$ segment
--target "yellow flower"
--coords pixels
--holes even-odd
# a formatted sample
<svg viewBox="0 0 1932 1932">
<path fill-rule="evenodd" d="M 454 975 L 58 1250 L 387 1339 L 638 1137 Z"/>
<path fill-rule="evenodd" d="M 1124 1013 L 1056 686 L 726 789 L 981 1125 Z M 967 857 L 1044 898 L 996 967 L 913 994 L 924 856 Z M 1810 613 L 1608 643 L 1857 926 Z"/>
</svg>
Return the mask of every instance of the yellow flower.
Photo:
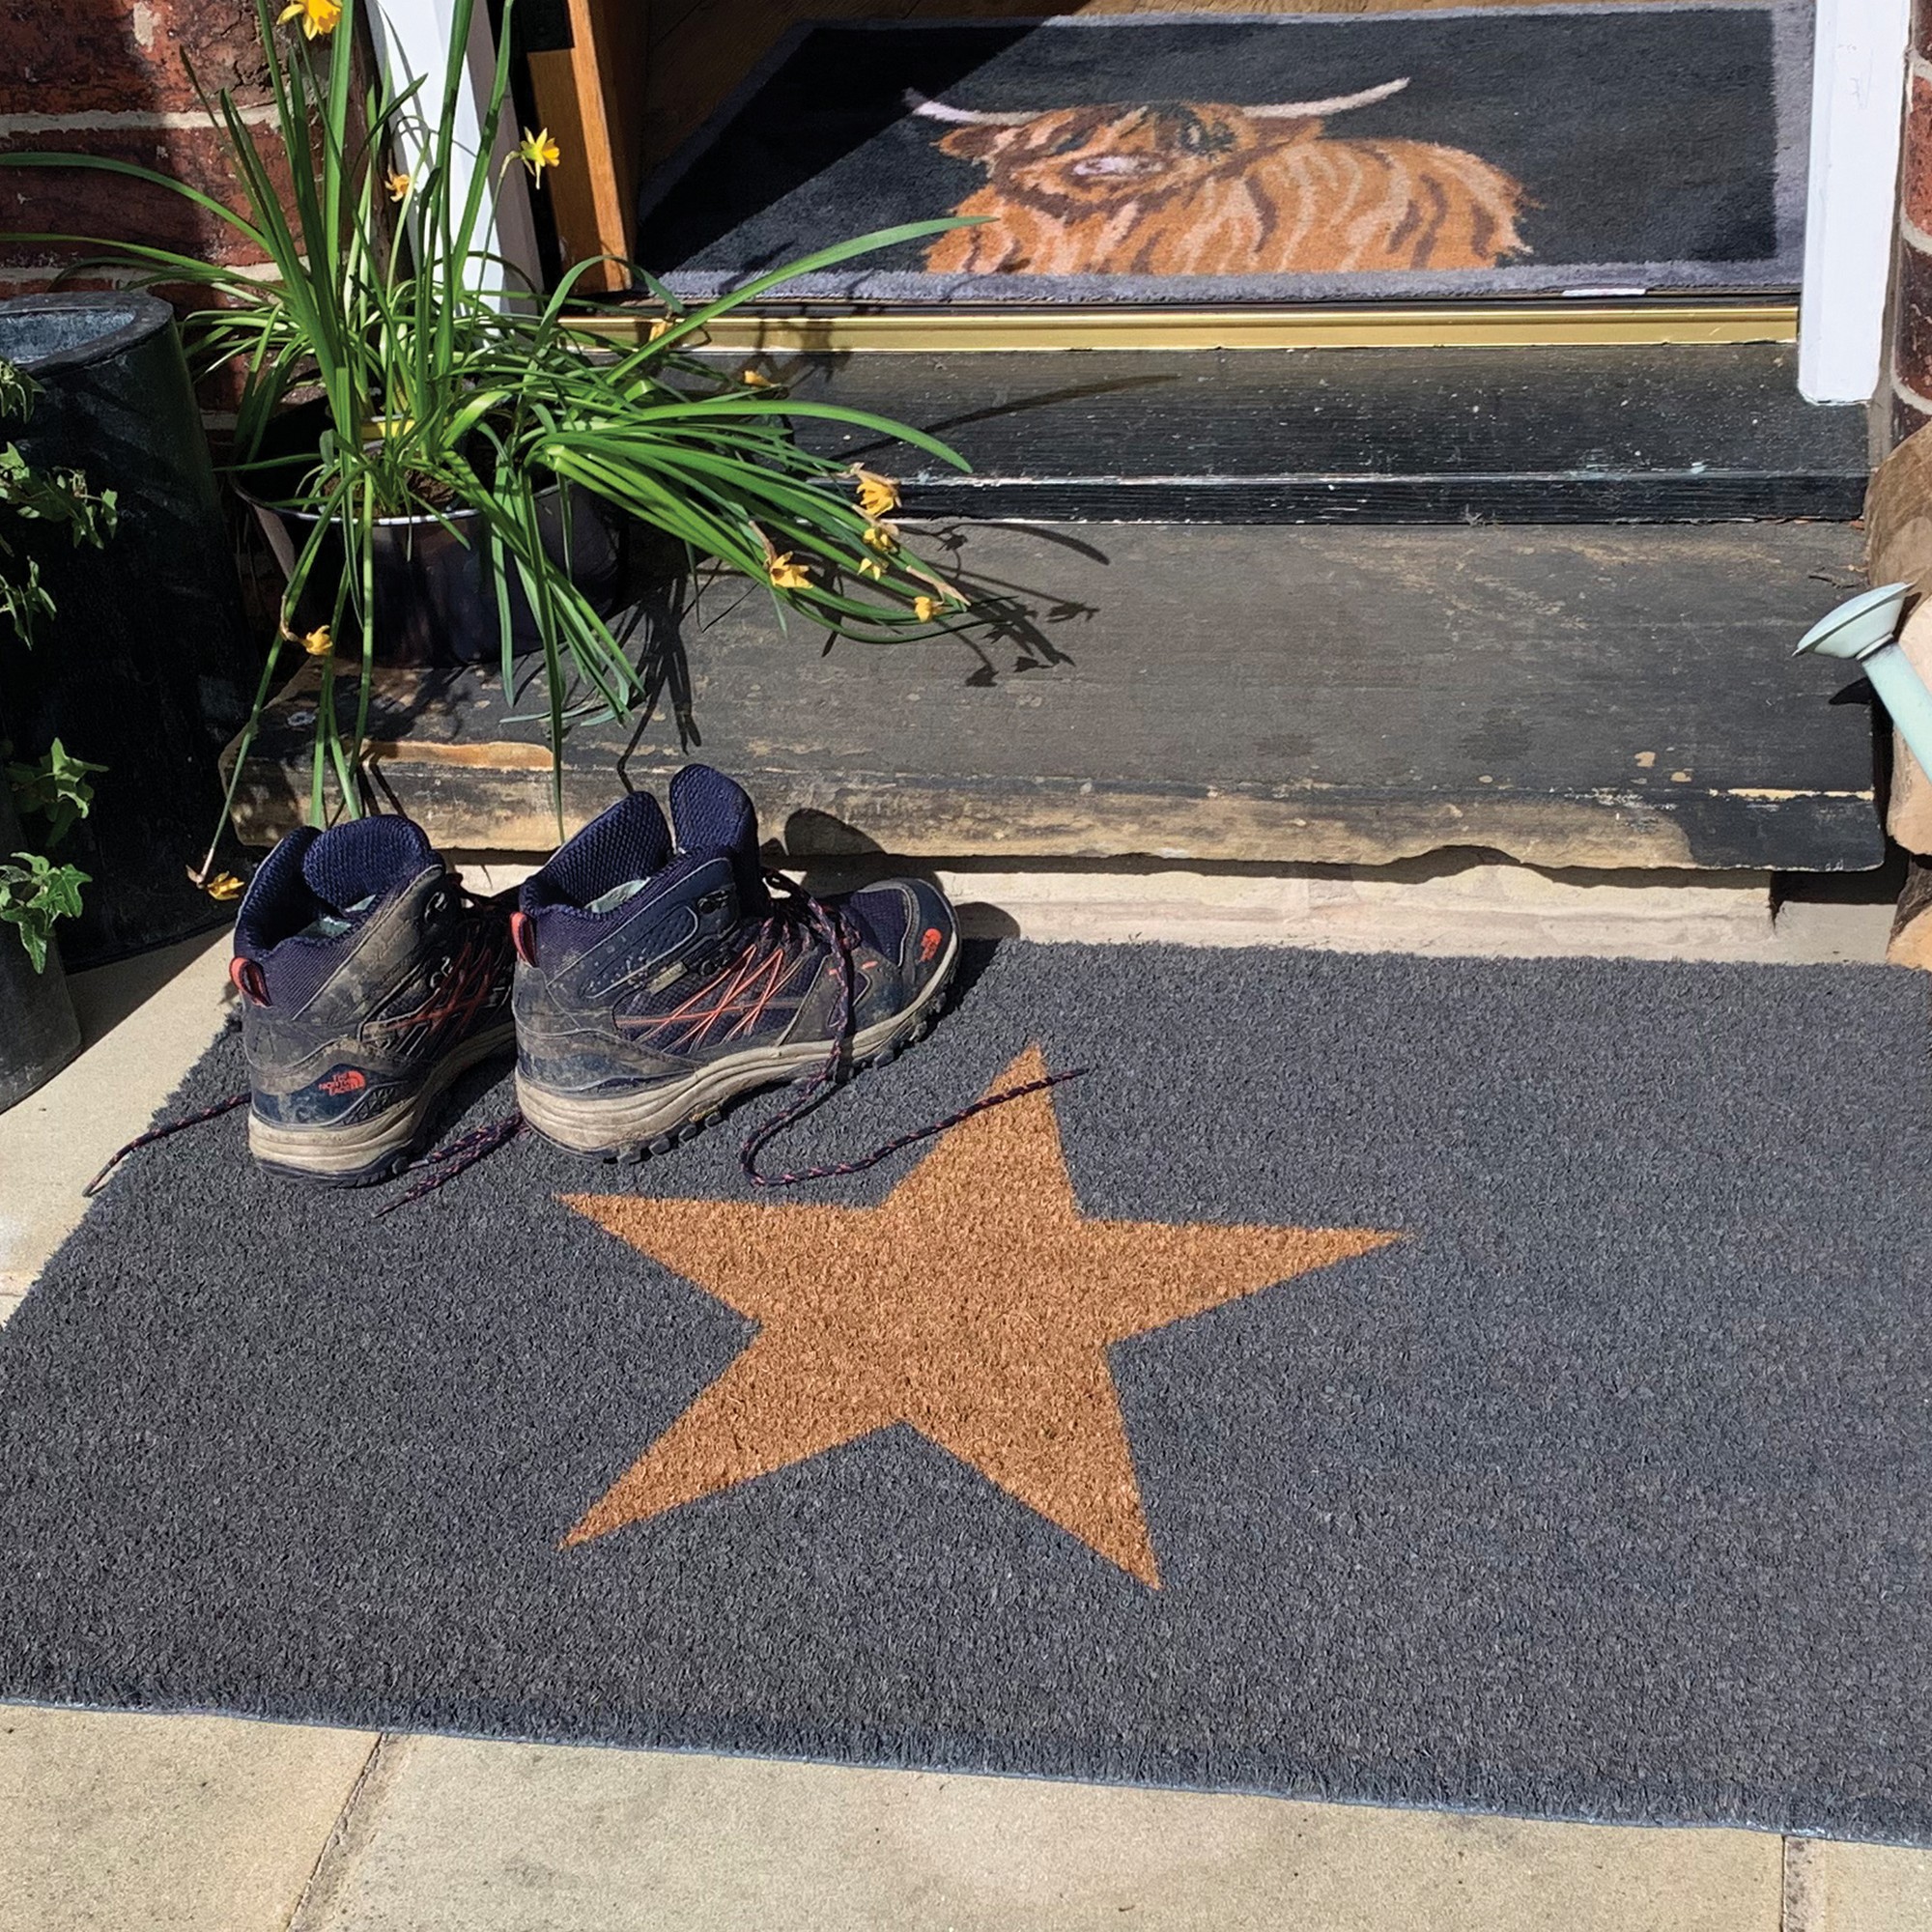
<svg viewBox="0 0 1932 1932">
<path fill-rule="evenodd" d="M 914 610 L 916 617 L 923 622 L 930 621 L 939 614 L 944 608 L 938 599 L 921 594 L 914 599 Z"/>
<path fill-rule="evenodd" d="M 860 574 L 875 582 L 883 580 L 885 572 L 884 564 L 875 557 L 868 557 L 858 560 L 857 567 Z"/>
<path fill-rule="evenodd" d="M 857 483 L 860 507 L 868 518 L 879 518 L 899 507 L 900 497 L 897 485 L 891 479 L 856 467 L 850 473 Z"/>
<path fill-rule="evenodd" d="M 526 128 L 516 152 L 516 158 L 521 159 L 528 169 L 533 181 L 540 183 L 544 169 L 557 167 L 561 160 L 561 150 L 545 128 L 534 134 Z"/>
<path fill-rule="evenodd" d="M 891 554 L 897 550 L 896 533 L 890 525 L 875 524 L 863 533 L 863 541 L 868 547 L 884 554 Z"/>
<path fill-rule="evenodd" d="M 332 33 L 343 17 L 343 8 L 338 0 L 291 0 L 278 16 L 279 24 L 298 18 L 304 37 L 310 40 Z"/>
<path fill-rule="evenodd" d="M 782 589 L 797 589 L 809 587 L 810 580 L 806 570 L 795 561 L 792 553 L 773 554 L 768 563 L 768 578 L 773 586 Z"/>
<path fill-rule="evenodd" d="M 385 185 L 389 199 L 399 203 L 405 199 L 412 185 L 412 176 L 406 171 L 394 170 L 385 175 Z"/>
<path fill-rule="evenodd" d="M 232 871 L 225 871 L 204 880 L 189 867 L 188 874 L 190 880 L 200 886 L 210 897 L 220 903 L 230 902 L 241 896 L 244 889 L 243 881 Z"/>
<path fill-rule="evenodd" d="M 322 625 L 298 639 L 308 654 L 318 657 L 328 655 L 332 648 L 332 636 L 328 625 Z"/>
<path fill-rule="evenodd" d="M 772 386 L 771 378 L 753 368 L 747 368 L 741 372 L 741 381 L 746 384 L 756 387 Z"/>
</svg>

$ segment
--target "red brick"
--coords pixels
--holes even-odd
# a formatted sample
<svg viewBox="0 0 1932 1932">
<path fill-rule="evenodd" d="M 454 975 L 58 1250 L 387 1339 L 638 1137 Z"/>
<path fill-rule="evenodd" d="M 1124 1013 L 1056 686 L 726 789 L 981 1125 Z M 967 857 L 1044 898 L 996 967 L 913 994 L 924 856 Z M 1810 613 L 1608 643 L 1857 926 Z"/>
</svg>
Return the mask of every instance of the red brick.
<svg viewBox="0 0 1932 1932">
<path fill-rule="evenodd" d="M 115 285 L 109 278 L 101 275 L 77 274 L 56 285 L 44 274 L 29 271 L 10 273 L 6 268 L 0 266 L 0 300 L 26 296 L 37 296 L 71 291 L 78 292 L 102 290 Z"/>
<path fill-rule="evenodd" d="M 76 250 L 9 240 L 9 232 L 29 231 L 133 241 L 181 252 L 222 266 L 246 266 L 262 259 L 252 244 L 211 213 L 166 188 L 102 172 L 58 166 L 0 169 L 0 269 L 74 260 Z M 210 127 L 156 130 L 117 129 L 0 139 L 0 150 L 89 153 L 135 162 L 180 179 L 235 207 L 246 202 L 220 133 Z M 287 195 L 287 169 L 271 130 L 253 130 L 279 189 Z"/>
<path fill-rule="evenodd" d="M 1932 84 L 1915 74 L 1911 82 L 1904 127 L 1901 183 L 1901 209 L 1906 218 L 1923 234 L 1932 235 Z"/>
<path fill-rule="evenodd" d="M 43 270 L 26 270 L 13 271 L 0 267 L 0 298 L 91 291 L 105 291 L 130 286 L 128 273 L 105 269 L 77 271 L 57 279 Z M 180 283 L 141 284 L 148 291 L 174 307 L 179 315 L 221 305 L 222 296 L 213 286 Z"/>
<path fill-rule="evenodd" d="M 1932 400 L 1932 257 L 1907 244 L 1899 248 L 1896 280 L 1898 309 L 1894 347 L 1894 365 L 1900 384 L 1915 394 Z"/>
<path fill-rule="evenodd" d="M 1914 0 L 1912 22 L 1912 45 L 1920 58 L 1932 61 L 1932 0 Z"/>
<path fill-rule="evenodd" d="M 0 0 L 0 44 L 7 52 L 0 77 L 0 113 L 48 115 L 111 112 L 158 114 L 191 110 L 198 106 L 189 65 L 212 98 L 227 87 L 243 105 L 267 99 L 267 69 L 252 0 L 113 0 L 113 4 L 56 6 L 48 0 Z"/>
</svg>

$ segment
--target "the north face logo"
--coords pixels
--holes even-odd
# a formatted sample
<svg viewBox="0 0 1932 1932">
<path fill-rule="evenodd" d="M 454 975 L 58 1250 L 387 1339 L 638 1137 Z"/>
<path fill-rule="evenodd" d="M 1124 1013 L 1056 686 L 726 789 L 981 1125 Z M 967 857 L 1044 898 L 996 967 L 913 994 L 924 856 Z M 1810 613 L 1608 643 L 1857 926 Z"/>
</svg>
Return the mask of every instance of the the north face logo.
<svg viewBox="0 0 1932 1932">
<path fill-rule="evenodd" d="M 939 928 L 928 926 L 922 934 L 919 956 L 920 963 L 928 964 L 935 957 L 943 942 L 943 935 Z"/>
<path fill-rule="evenodd" d="M 353 1068 L 345 1068 L 317 1083 L 319 1091 L 333 1097 L 338 1097 L 358 1092 L 367 1085 L 366 1076 L 359 1070 Z"/>
</svg>

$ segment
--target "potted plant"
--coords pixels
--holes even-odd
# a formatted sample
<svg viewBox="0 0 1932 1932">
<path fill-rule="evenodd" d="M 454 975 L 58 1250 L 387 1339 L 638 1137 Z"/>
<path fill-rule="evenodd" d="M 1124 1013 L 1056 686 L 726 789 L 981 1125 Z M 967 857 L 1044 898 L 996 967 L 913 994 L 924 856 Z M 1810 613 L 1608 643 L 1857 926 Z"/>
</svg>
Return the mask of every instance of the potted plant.
<svg viewBox="0 0 1932 1932">
<path fill-rule="evenodd" d="M 43 845 L 55 845 L 91 804 L 90 776 L 100 768 L 70 756 L 58 739 L 40 760 L 0 762 L 0 1112 L 49 1079 L 79 1048 L 80 1035 L 58 956 L 54 931 L 57 921 L 78 915 L 85 872 L 23 845 L 21 812 L 45 819 Z M 0 446 L 0 505 L 14 518 L 67 528 L 74 545 L 102 546 L 114 529 L 117 509 L 112 491 L 96 491 L 78 470 L 37 471 L 11 441 Z M 56 612 L 37 558 L 24 556 L 0 527 L 0 611 L 18 647 L 32 647 L 38 626 Z M 32 409 L 37 386 L 11 363 L 0 358 L 0 416 L 25 418 Z"/>
<path fill-rule="evenodd" d="M 355 91 L 353 0 L 294 0 L 278 17 L 255 0 L 270 73 L 274 167 L 258 148 L 247 119 L 225 91 L 214 101 L 249 206 L 241 213 L 120 159 L 40 152 L 0 156 L 5 165 L 90 167 L 178 187 L 270 260 L 270 273 L 233 270 L 140 243 L 94 243 L 156 279 L 214 285 L 222 304 L 191 319 L 210 362 L 239 361 L 246 376 L 238 419 L 239 475 L 286 530 L 287 590 L 256 695 L 254 721 L 275 690 L 289 646 L 314 660 L 320 676 L 308 812 L 314 820 L 362 808 L 357 775 L 375 669 L 390 635 L 477 632 L 509 686 L 521 649 L 539 661 L 560 826 L 562 744 L 578 715 L 627 716 L 645 696 L 643 678 L 610 623 L 605 550 L 583 527 L 602 513 L 761 582 L 781 607 L 835 630 L 881 639 L 956 622 L 966 600 L 907 547 L 889 519 L 898 500 L 892 482 L 802 449 L 792 424 L 812 416 L 858 426 L 965 467 L 949 447 L 917 430 L 858 412 L 793 400 L 753 372 L 738 381 L 692 355 L 713 318 L 794 275 L 958 224 L 951 220 L 907 224 L 784 265 L 720 300 L 687 312 L 639 269 L 629 270 L 662 306 L 644 342 L 623 354 L 601 350 L 571 324 L 591 261 L 576 265 L 549 296 L 517 287 L 476 242 L 491 185 L 487 167 L 452 141 L 474 0 L 455 0 L 440 101 L 423 114 L 420 82 Z M 539 180 L 562 158 L 546 132 L 525 133 L 516 157 Z M 508 62 L 501 62 L 483 121 L 481 153 L 491 154 L 503 110 Z M 304 447 L 274 446 L 298 397 L 313 427 Z M 424 613 L 419 601 L 440 597 L 462 609 Z M 507 45 L 515 0 L 507 0 L 499 31 Z"/>
</svg>

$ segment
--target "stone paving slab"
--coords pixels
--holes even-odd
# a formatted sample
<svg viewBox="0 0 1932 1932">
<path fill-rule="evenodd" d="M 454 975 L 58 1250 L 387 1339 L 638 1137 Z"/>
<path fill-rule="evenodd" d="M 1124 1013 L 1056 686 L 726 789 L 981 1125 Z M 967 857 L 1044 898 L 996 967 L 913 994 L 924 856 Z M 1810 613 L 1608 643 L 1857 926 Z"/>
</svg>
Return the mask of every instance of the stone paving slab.
<svg viewBox="0 0 1932 1932">
<path fill-rule="evenodd" d="M 841 892 L 908 868 L 925 870 L 952 897 L 967 937 L 1059 942 L 1264 946 L 1468 956 L 1616 956 L 1781 964 L 1885 963 L 1894 907 L 1886 888 L 1862 875 L 1804 882 L 1774 911 L 1772 875 L 1754 872 L 1547 870 L 1456 851 L 1381 867 L 1185 867 L 1158 862 L 1044 865 L 1023 869 L 953 862 L 928 867 L 897 859 L 815 862 L 799 874 L 810 891 Z M 523 881 L 535 867 L 526 859 L 488 853 L 463 856 L 464 876 L 479 891 L 497 893 Z"/>
<path fill-rule="evenodd" d="M 1778 1932 L 1781 1845 L 1776 1836 L 1739 1832 L 1581 1827 L 1144 1789 L 852 1769 L 741 1759 L 429 1738 L 386 1742 L 355 1822 L 324 1864 L 295 1932 L 626 1932 L 648 1927 L 708 1932 L 1080 1932 L 1127 1926 L 1183 1932 L 1424 1928 L 1433 1932 Z"/>
<path fill-rule="evenodd" d="M 1932 1925 L 1932 1853 L 1914 1849 L 1820 1841 L 1789 1841 L 1786 1845 L 1784 1924 L 1781 1932 L 1923 1932 Z"/>
<path fill-rule="evenodd" d="M 375 1738 L 357 1733 L 224 1719 L 87 1712 L 0 1705 L 0 1932 L 57 1932 L 99 1927 L 104 1932 L 284 1932 L 375 1745 Z"/>
</svg>

